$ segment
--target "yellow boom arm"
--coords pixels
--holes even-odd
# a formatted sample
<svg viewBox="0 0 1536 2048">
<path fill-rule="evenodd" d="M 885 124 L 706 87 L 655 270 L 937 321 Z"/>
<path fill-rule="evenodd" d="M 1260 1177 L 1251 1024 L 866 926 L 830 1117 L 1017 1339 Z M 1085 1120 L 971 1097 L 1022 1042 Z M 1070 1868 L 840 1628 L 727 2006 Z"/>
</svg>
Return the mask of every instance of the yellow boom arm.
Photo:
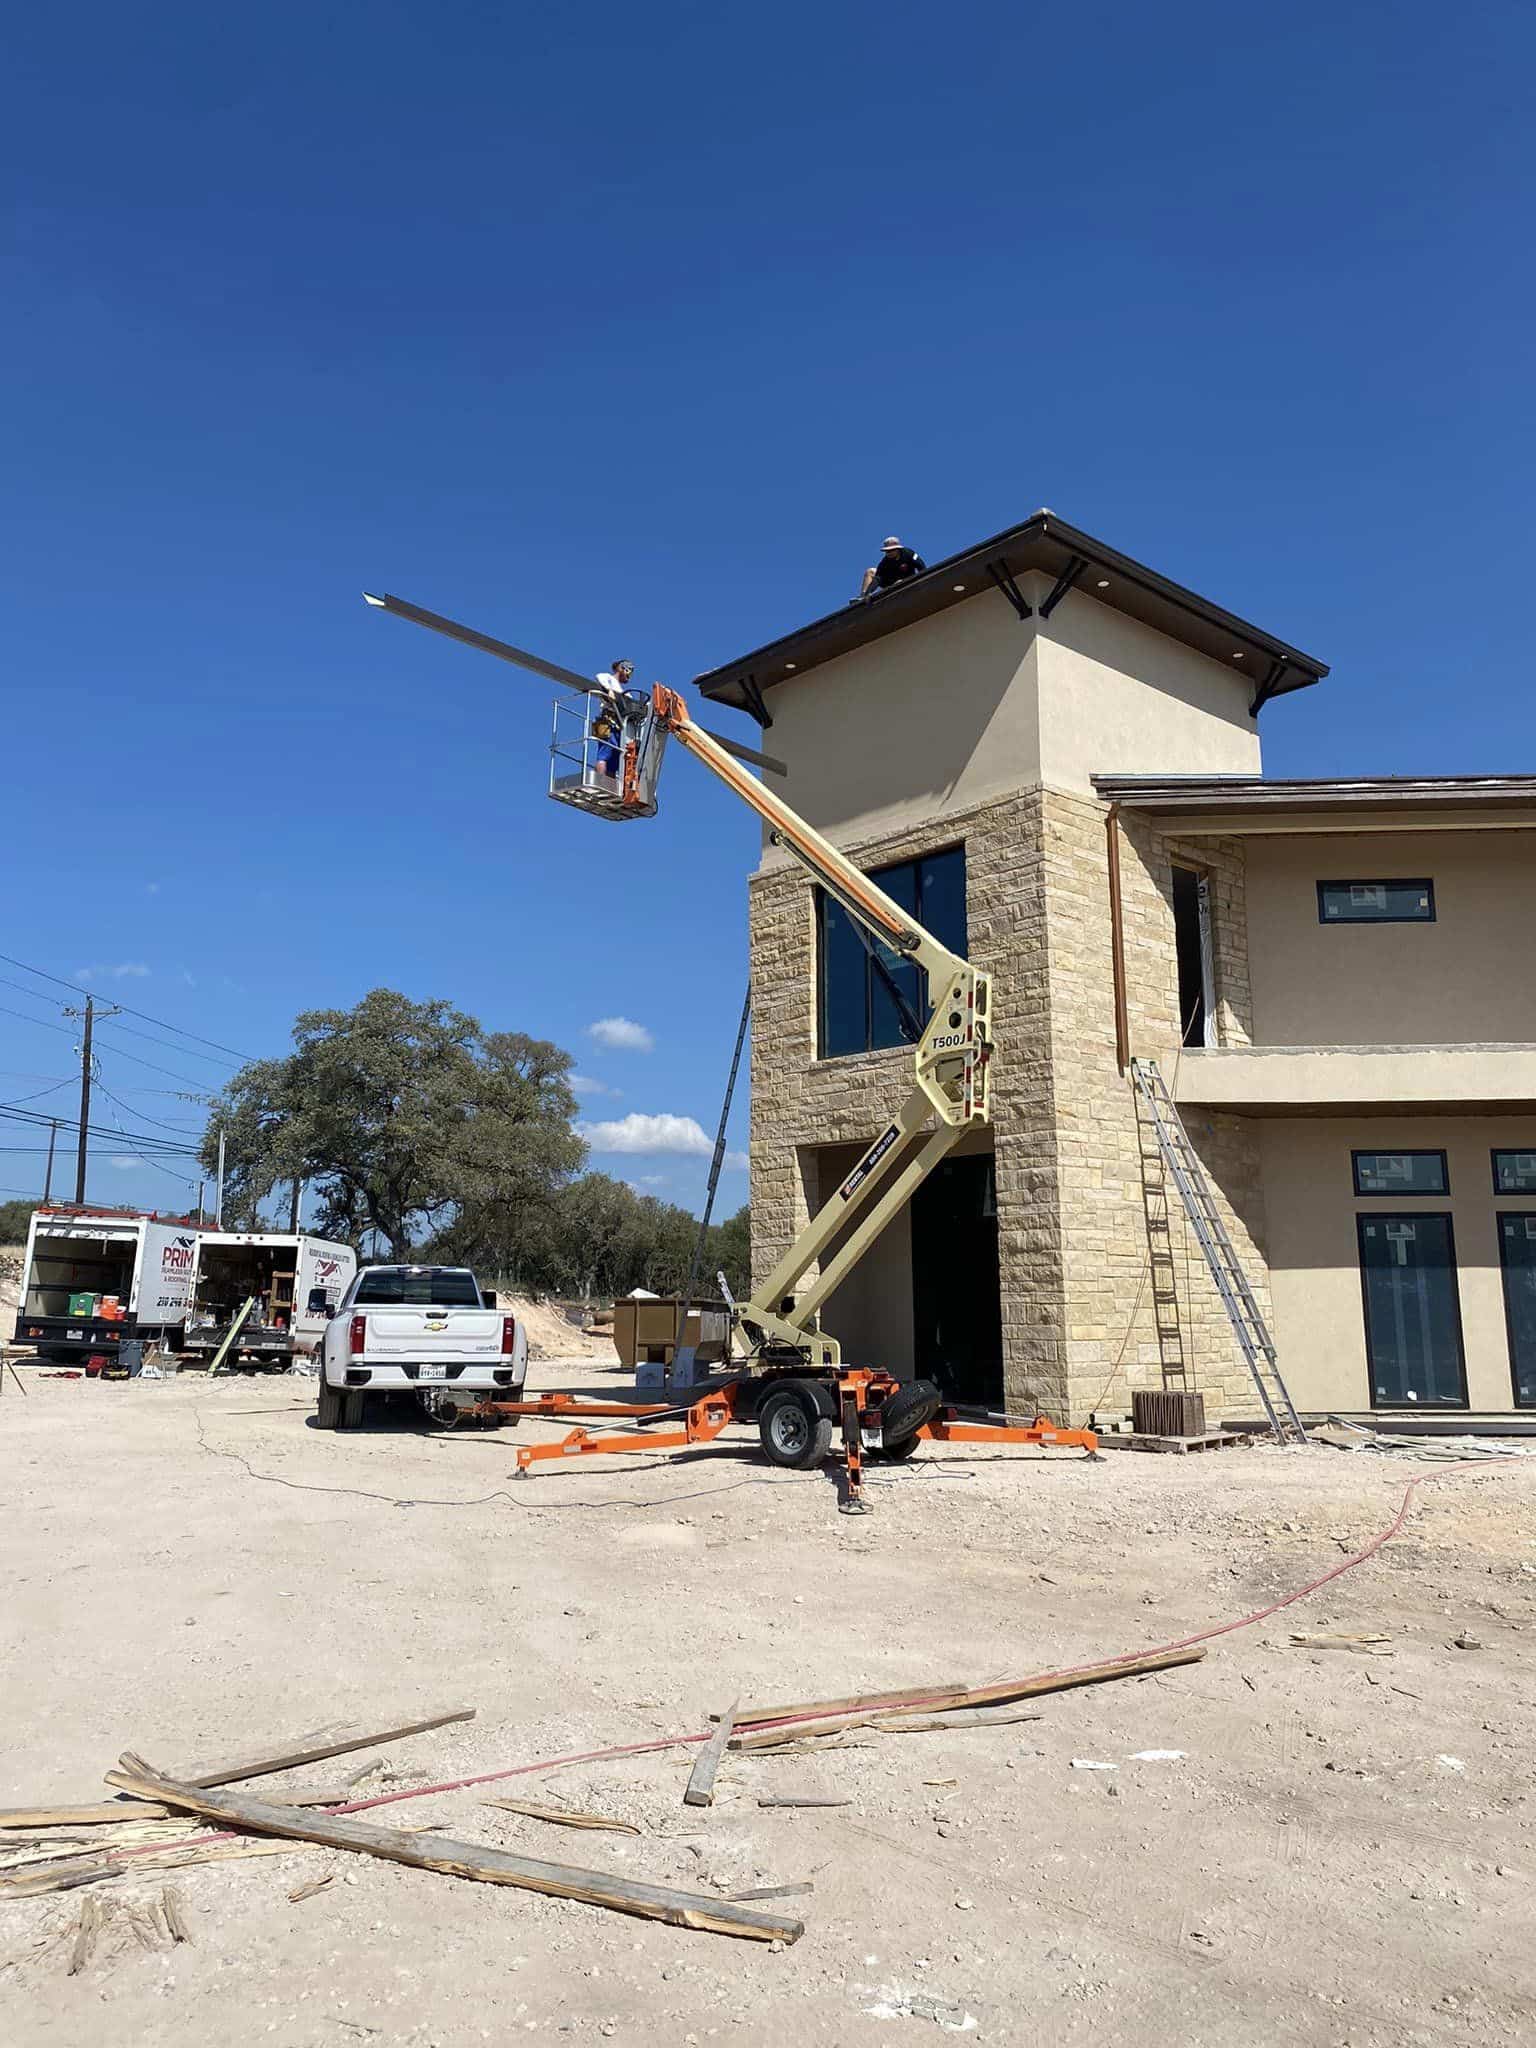
<svg viewBox="0 0 1536 2048">
<path fill-rule="evenodd" d="M 876 942 L 918 964 L 927 975 L 932 1011 L 914 1049 L 914 1088 L 898 1113 L 737 1314 L 756 1360 L 782 1364 L 787 1353 L 804 1364 L 838 1366 L 840 1347 L 817 1328 L 818 1310 L 928 1176 L 971 1127 L 989 1122 L 991 979 L 940 943 L 691 719 L 682 697 L 658 684 L 652 694 L 652 715 L 665 730 L 758 813 L 781 844 Z M 819 1260 L 817 1276 L 802 1292 L 793 1290 Z M 912 1146 L 936 1115 L 937 1125 Z M 822 1256 L 841 1237 L 835 1253 Z"/>
</svg>

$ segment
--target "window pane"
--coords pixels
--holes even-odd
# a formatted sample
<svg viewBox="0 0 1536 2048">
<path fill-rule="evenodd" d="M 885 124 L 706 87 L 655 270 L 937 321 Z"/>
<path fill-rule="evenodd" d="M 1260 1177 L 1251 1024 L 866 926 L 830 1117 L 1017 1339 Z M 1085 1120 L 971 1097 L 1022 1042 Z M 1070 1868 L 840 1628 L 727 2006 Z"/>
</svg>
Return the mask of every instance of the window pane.
<svg viewBox="0 0 1536 2048">
<path fill-rule="evenodd" d="M 859 934 L 841 907 L 817 892 L 821 915 L 821 1057 L 832 1057 L 866 1050 L 868 1042 L 867 990 L 868 962 Z"/>
<path fill-rule="evenodd" d="M 1515 1400 L 1521 1406 L 1536 1406 L 1536 1215 L 1501 1213 L 1498 1218 L 1508 1330 Z"/>
<path fill-rule="evenodd" d="M 1391 1194 L 1396 1195 L 1446 1194 L 1448 1190 L 1445 1155 L 1439 1151 L 1417 1151 L 1398 1153 L 1353 1152 L 1355 1192 L 1361 1195 Z"/>
<path fill-rule="evenodd" d="M 1321 881 L 1317 884 L 1320 921 L 1327 923 L 1368 922 L 1433 921 L 1435 917 L 1433 883 L 1428 878 L 1411 880 Z"/>
<path fill-rule="evenodd" d="M 1495 1151 L 1493 1155 L 1495 1192 L 1514 1194 L 1536 1193 L 1536 1152 L 1506 1151 Z"/>
<path fill-rule="evenodd" d="M 925 858 L 918 863 L 920 899 L 917 912 L 925 928 L 947 948 L 963 956 L 967 949 L 966 886 L 964 849 L 956 847 Z"/>
<path fill-rule="evenodd" d="M 900 1011 L 883 976 L 870 964 L 867 969 L 870 985 L 870 1049 L 898 1046 L 911 1041 L 901 1022 Z M 927 1005 L 923 974 L 908 956 L 876 942 L 877 955 L 920 1029 L 926 1017 Z M 918 863 L 907 862 L 871 871 L 871 879 L 906 912 L 918 919 Z"/>
<path fill-rule="evenodd" d="M 1447 1215 L 1362 1215 L 1358 1220 L 1368 1356 L 1373 1405 L 1464 1407 L 1459 1309 L 1456 1290 L 1450 1220 Z"/>
</svg>

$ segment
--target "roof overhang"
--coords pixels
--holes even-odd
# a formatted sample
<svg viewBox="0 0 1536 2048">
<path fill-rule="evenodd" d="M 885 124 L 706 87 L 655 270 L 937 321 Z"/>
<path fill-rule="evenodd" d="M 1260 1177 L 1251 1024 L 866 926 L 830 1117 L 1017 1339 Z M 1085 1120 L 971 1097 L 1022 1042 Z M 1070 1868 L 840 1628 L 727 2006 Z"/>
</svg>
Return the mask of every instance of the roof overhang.
<svg viewBox="0 0 1536 2048">
<path fill-rule="evenodd" d="M 1181 834 L 1201 836 L 1291 832 L 1384 831 L 1415 829 L 1528 829 L 1536 825 L 1536 776 L 1275 779 L 1237 776 L 1144 777 L 1105 773 L 1091 778 L 1099 798 L 1121 807 L 1177 822 Z"/>
<path fill-rule="evenodd" d="M 1250 681 L 1255 713 L 1269 698 L 1313 685 L 1329 672 L 1325 665 L 1062 520 L 1043 509 L 1019 525 L 937 563 L 922 575 L 870 601 L 857 601 L 694 679 L 705 697 L 739 707 L 768 725 L 764 695 L 771 687 L 983 593 L 1000 590 L 1017 608 L 1023 601 L 1016 580 L 1033 571 L 1051 577 L 1051 590 L 1038 609 L 1045 617 L 1073 587 L 1205 655 Z"/>
</svg>

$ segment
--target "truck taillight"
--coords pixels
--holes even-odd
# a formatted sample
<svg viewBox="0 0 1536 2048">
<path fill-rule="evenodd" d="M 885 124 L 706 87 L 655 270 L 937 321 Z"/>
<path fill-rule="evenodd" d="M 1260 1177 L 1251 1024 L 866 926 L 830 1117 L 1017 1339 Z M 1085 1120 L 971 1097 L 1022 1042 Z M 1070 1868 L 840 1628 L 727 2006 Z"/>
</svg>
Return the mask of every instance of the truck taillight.
<svg viewBox="0 0 1536 2048">
<path fill-rule="evenodd" d="M 507 1315 L 502 1318 L 502 1333 L 501 1350 L 504 1355 L 510 1355 L 514 1352 L 516 1320 L 513 1316 Z"/>
<path fill-rule="evenodd" d="M 366 1317 L 356 1314 L 350 1321 L 350 1354 L 359 1357 L 364 1352 L 366 1336 Z"/>
</svg>

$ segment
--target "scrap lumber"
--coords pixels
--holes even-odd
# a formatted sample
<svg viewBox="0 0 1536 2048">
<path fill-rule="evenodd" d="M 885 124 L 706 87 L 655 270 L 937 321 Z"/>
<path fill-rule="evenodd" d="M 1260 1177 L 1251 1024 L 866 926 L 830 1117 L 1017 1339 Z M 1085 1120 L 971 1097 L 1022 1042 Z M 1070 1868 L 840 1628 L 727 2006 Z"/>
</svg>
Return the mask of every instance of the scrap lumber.
<svg viewBox="0 0 1536 2048">
<path fill-rule="evenodd" d="M 715 1776 L 736 1722 L 738 1699 L 722 1715 L 708 1741 L 698 1752 L 684 1794 L 684 1804 L 696 1807 L 707 1807 L 713 1804 Z"/>
<path fill-rule="evenodd" d="M 175 1944 L 190 1944 L 192 1939 L 183 1914 L 180 1893 L 174 1886 L 163 1887 L 160 1903 L 160 1911 L 166 1927 Z"/>
<path fill-rule="evenodd" d="M 126 1760 L 134 1791 L 192 1810 L 225 1825 L 351 1851 L 411 1866 L 576 1900 L 683 1927 L 758 1940 L 793 1943 L 803 1931 L 803 1923 L 781 1914 L 757 1912 L 697 1893 L 613 1877 L 605 1873 L 539 1861 L 436 1834 L 406 1835 L 403 1831 L 381 1829 L 354 1819 L 276 1806 L 221 1788 L 200 1788 L 162 1777 L 138 1757 Z"/>
<path fill-rule="evenodd" d="M 1157 1652 L 1027 1679 L 1007 1681 L 931 1699 L 908 1693 L 905 1706 L 908 1714 L 933 1706 L 949 1711 L 972 1707 L 999 1705 L 1070 1689 L 1148 1674 L 1203 1660 L 1207 1652 L 1200 1646 L 1178 1650 Z M 732 1737 L 731 1749 L 748 1750 L 776 1747 L 785 1740 L 842 1733 L 859 1726 L 879 1727 L 902 1717 L 901 1709 L 886 1705 L 872 1712 L 866 1705 L 817 1722 L 758 1729 Z"/>
<path fill-rule="evenodd" d="M 632 1823 L 607 1817 L 502 1798 L 486 1798 L 482 1804 L 548 1823 L 572 1828 L 621 1832 L 636 1836 L 642 1835 L 641 1829 Z"/>
<path fill-rule="evenodd" d="M 0 1901 L 72 1889 L 128 1875 L 246 1857 L 293 1853 L 300 1844 L 288 1840 L 226 1841 L 217 1838 L 183 1847 L 179 1844 L 153 1845 L 142 1855 L 134 1855 L 131 1861 L 109 1856 L 74 1856 L 47 1863 L 30 1864 L 11 1874 L 0 1876 Z"/>
<path fill-rule="evenodd" d="M 744 1902 L 776 1898 L 806 1895 L 813 1892 L 815 1886 L 811 1880 L 752 1888 L 727 1895 L 733 1902 Z"/>
<path fill-rule="evenodd" d="M 1041 1720 L 1044 1716 L 1030 1711 L 1016 1711 L 1006 1707 L 993 1710 L 969 1710 L 947 1711 L 931 1715 L 883 1716 L 867 1724 L 877 1732 L 887 1734 L 896 1733 L 927 1732 L 948 1729 L 969 1729 L 1008 1725 Z"/>
<path fill-rule="evenodd" d="M 850 1696 L 833 1699 L 737 1710 L 735 1717 L 738 1726 L 745 1727 L 765 1721 L 795 1718 L 818 1719 L 853 1711 L 861 1711 L 887 1706 L 939 1706 L 964 1696 L 968 1687 L 959 1683 L 929 1687 L 919 1683 L 893 1691 Z"/>
<path fill-rule="evenodd" d="M 94 1893 L 84 1900 L 68 1967 L 68 1975 L 78 1974 L 90 1961 L 100 1929 L 103 1915 L 102 1902 Z"/>
<path fill-rule="evenodd" d="M 306 1882 L 287 1894 L 290 1903 L 298 1903 L 316 1895 L 331 1884 L 334 1880 L 334 1872 L 317 1879 Z"/>
<path fill-rule="evenodd" d="M 849 1806 L 852 1802 L 848 1797 L 816 1794 L 776 1794 L 760 1796 L 757 1802 L 759 1808 L 833 1808 Z"/>
<path fill-rule="evenodd" d="M 169 1817 L 172 1810 L 162 1804 L 122 1798 L 83 1804 L 9 1808 L 0 1809 L 0 1830 L 87 1826 Z"/>
<path fill-rule="evenodd" d="M 231 1783 L 271 1774 L 380 1743 L 389 1742 L 445 1725 L 474 1719 L 474 1708 L 458 1708 L 382 1728 L 350 1728 L 333 1724 L 289 1740 L 286 1744 L 257 1754 L 188 1766 L 169 1775 L 179 1784 L 198 1788 Z M 106 1773 L 106 1782 L 119 1789 L 128 1789 L 121 1770 Z"/>
</svg>

